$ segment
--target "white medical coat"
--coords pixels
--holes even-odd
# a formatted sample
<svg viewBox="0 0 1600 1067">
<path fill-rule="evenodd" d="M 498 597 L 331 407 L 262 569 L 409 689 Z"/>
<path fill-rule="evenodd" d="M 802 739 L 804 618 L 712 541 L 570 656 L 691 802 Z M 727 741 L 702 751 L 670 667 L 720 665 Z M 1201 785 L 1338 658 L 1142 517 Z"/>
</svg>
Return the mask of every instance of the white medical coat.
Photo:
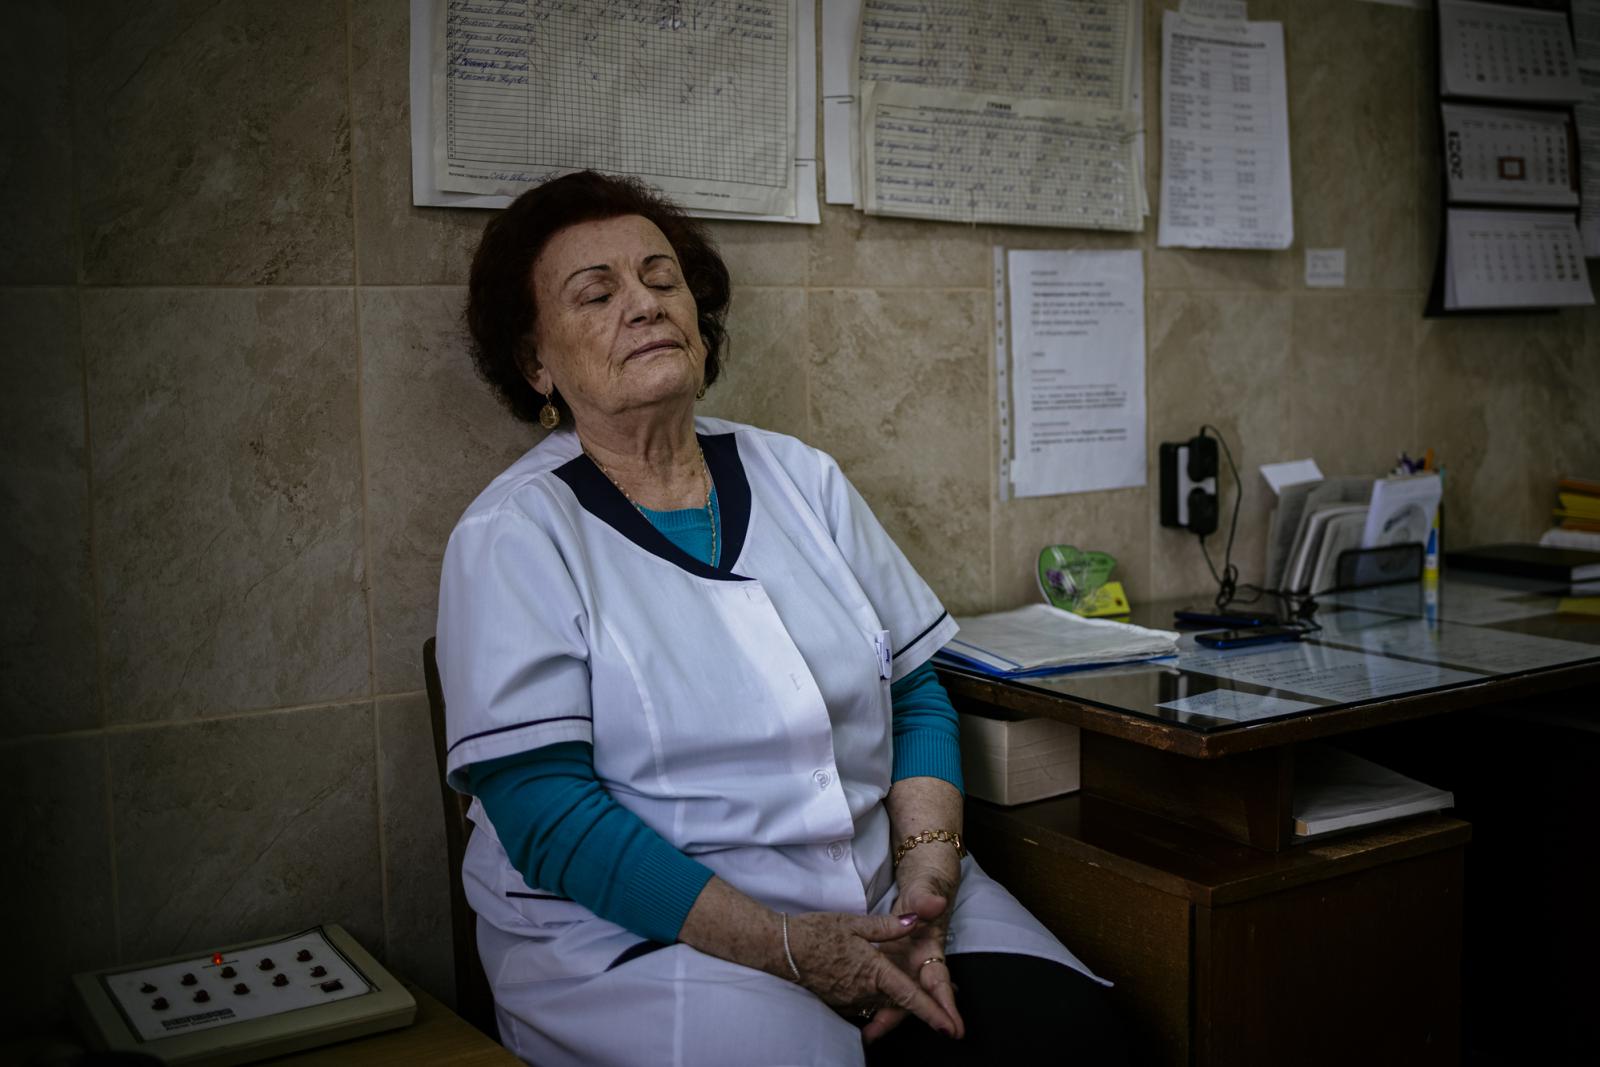
<svg viewBox="0 0 1600 1067">
<path fill-rule="evenodd" d="M 792 438 L 718 420 L 699 419 L 696 427 L 720 499 L 720 566 L 708 566 L 683 553 L 645 519 L 582 452 L 573 433 L 553 433 L 496 479 L 467 510 L 450 537 L 442 572 L 437 650 L 447 709 L 450 782 L 471 764 L 567 740 L 592 742 L 597 775 L 612 797 L 671 843 L 771 909 L 879 913 L 893 903 L 890 824 L 883 802 L 891 783 L 891 683 L 917 667 L 956 632 L 956 626 L 830 458 Z M 861 1058 L 857 1031 L 791 983 L 675 945 L 611 967 L 643 939 L 558 894 L 524 884 L 477 803 L 463 875 L 508 1046 L 536 1063 L 847 1063 Z M 948 952 L 1001 951 L 1042 956 L 1090 972 L 969 859 L 952 917 Z M 731 1016 L 755 1020 L 742 1037 Z"/>
</svg>

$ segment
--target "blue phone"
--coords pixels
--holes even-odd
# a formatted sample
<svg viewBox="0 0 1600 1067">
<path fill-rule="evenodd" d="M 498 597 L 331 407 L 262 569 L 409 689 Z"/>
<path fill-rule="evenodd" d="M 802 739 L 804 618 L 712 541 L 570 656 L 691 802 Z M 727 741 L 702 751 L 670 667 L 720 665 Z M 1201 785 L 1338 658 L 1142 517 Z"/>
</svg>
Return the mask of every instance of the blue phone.
<svg viewBox="0 0 1600 1067">
<path fill-rule="evenodd" d="M 1263 627 L 1254 629 L 1202 633 L 1195 636 L 1195 642 L 1208 648 L 1229 649 L 1283 642 L 1292 642 L 1302 640 L 1306 632 L 1299 629 L 1279 627 Z"/>
</svg>

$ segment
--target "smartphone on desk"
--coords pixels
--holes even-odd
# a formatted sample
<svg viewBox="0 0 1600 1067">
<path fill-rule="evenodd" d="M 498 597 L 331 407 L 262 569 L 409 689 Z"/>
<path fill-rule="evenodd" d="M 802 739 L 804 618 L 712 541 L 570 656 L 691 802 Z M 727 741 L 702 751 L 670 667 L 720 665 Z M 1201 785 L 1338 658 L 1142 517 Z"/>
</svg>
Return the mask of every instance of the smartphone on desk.
<svg viewBox="0 0 1600 1067">
<path fill-rule="evenodd" d="M 1175 623 L 1182 627 L 1218 627 L 1243 628 L 1271 627 L 1279 624 L 1278 616 L 1268 613 L 1242 611 L 1234 612 L 1215 610 L 1181 609 L 1174 612 Z"/>
<path fill-rule="evenodd" d="M 1305 631 L 1299 629 L 1282 627 L 1258 627 L 1260 628 L 1203 633 L 1195 635 L 1195 642 L 1208 648 L 1229 649 L 1276 643 L 1300 641 L 1305 635 Z"/>
</svg>

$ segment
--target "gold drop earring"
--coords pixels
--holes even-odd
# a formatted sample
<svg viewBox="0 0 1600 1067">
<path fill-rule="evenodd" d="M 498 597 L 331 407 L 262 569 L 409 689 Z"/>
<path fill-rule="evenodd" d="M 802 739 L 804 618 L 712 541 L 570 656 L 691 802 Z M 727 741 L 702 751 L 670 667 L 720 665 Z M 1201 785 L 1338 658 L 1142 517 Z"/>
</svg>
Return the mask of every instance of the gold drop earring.
<svg viewBox="0 0 1600 1067">
<path fill-rule="evenodd" d="M 539 421 L 546 430 L 554 430 L 561 422 L 561 411 L 552 403 L 553 389 L 545 395 L 545 403 L 539 412 Z"/>
</svg>

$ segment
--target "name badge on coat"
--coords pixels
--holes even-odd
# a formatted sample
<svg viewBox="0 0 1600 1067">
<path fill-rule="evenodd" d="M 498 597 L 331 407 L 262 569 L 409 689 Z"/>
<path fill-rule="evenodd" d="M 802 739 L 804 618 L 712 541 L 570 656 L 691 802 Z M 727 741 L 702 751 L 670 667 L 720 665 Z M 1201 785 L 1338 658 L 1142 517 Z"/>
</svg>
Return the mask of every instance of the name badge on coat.
<svg viewBox="0 0 1600 1067">
<path fill-rule="evenodd" d="M 893 654 L 891 638 L 888 629 L 877 632 L 874 638 L 878 659 L 880 678 L 886 680 L 892 678 L 892 664 Z"/>
</svg>

